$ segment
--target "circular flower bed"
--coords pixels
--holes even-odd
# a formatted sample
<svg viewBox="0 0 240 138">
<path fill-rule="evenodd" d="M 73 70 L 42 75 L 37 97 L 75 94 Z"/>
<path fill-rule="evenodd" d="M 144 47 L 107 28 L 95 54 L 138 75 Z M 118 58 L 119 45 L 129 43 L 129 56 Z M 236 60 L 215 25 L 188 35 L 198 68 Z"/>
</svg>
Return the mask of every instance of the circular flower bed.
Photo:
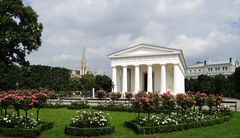
<svg viewBox="0 0 240 138">
<path fill-rule="evenodd" d="M 112 126 L 110 126 L 109 119 L 109 114 L 101 111 L 85 111 L 81 112 L 77 111 L 75 117 L 71 119 L 71 123 L 70 125 L 65 127 L 65 134 L 79 136 L 97 136 L 110 134 L 114 132 L 114 127 Z"/>
</svg>

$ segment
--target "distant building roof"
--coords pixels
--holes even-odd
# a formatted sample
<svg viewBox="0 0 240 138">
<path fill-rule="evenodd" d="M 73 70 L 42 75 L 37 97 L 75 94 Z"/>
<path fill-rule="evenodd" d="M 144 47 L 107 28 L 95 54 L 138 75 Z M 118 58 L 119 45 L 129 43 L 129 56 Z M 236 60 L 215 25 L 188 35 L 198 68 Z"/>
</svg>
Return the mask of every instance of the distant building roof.
<svg viewBox="0 0 240 138">
<path fill-rule="evenodd" d="M 216 61 L 210 61 L 212 60 L 206 61 L 207 60 L 203 61 L 205 62 L 199 61 L 195 64 L 188 67 L 189 68 L 195 68 L 204 67 L 205 63 L 207 65 L 213 65 L 228 64 L 233 64 L 233 65 L 237 64 L 238 66 L 238 61 L 236 59 L 232 58 L 228 59 L 230 60 Z"/>
</svg>

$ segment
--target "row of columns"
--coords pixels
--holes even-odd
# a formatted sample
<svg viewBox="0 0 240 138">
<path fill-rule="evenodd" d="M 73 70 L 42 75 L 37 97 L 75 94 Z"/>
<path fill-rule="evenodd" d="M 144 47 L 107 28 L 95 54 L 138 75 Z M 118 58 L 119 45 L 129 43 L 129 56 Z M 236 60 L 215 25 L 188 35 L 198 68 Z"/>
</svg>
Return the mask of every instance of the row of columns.
<svg viewBox="0 0 240 138">
<path fill-rule="evenodd" d="M 161 92 L 165 92 L 167 91 L 166 84 L 167 86 L 166 79 L 166 73 L 167 75 L 166 68 L 166 64 L 161 64 L 161 76 L 160 80 Z M 152 74 L 152 64 L 148 65 L 147 66 L 147 86 L 147 91 L 149 92 L 153 92 Z M 140 90 L 140 76 L 139 78 L 140 70 L 140 65 L 135 65 L 135 80 L 134 89 L 135 93 L 139 92 Z M 122 77 L 123 75 L 122 84 L 122 92 L 127 92 L 127 66 L 123 66 L 123 72 Z M 112 74 L 113 88 L 113 92 L 117 92 L 117 70 L 115 65 L 113 68 L 112 66 Z M 178 82 L 177 81 L 177 77 L 178 75 L 177 70 L 178 65 L 176 64 L 174 64 L 174 74 L 173 72 L 174 79 L 173 84 L 175 89 Z"/>
</svg>

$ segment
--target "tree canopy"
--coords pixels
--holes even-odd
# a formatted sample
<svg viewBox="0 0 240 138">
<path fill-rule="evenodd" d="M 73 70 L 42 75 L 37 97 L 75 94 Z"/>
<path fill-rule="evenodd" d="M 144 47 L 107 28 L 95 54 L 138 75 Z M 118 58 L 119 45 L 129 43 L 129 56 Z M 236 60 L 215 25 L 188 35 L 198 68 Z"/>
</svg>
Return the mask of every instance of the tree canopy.
<svg viewBox="0 0 240 138">
<path fill-rule="evenodd" d="M 23 2 L 20 0 L 0 0 L 0 62 L 4 63 L 6 65 L 11 65 L 15 64 L 22 65 L 28 65 L 29 63 L 25 58 L 27 54 L 30 54 L 33 50 L 37 50 L 40 47 L 41 43 L 41 38 L 40 40 L 42 30 L 43 28 L 42 24 L 38 22 L 38 16 L 34 10 L 29 6 L 24 6 Z"/>
</svg>

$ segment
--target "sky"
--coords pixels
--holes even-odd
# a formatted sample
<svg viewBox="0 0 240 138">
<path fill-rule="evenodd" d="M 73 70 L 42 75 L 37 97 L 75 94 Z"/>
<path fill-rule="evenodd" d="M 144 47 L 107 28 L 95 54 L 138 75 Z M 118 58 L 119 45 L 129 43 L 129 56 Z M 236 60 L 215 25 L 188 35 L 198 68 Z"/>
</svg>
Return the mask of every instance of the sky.
<svg viewBox="0 0 240 138">
<path fill-rule="evenodd" d="M 31 6 L 35 10 L 39 16 L 39 21 L 43 24 L 44 28 L 42 34 L 42 45 L 38 50 L 31 53 L 27 58 L 31 64 L 39 64 L 79 70 L 83 50 L 85 47 L 89 70 L 93 72 L 104 73 L 110 76 L 111 72 L 110 61 L 106 55 L 140 43 L 146 43 L 173 48 L 182 49 L 188 66 L 200 60 L 228 60 L 231 56 L 240 59 L 240 0 L 154 0 L 23 0 L 25 5 Z"/>
</svg>

